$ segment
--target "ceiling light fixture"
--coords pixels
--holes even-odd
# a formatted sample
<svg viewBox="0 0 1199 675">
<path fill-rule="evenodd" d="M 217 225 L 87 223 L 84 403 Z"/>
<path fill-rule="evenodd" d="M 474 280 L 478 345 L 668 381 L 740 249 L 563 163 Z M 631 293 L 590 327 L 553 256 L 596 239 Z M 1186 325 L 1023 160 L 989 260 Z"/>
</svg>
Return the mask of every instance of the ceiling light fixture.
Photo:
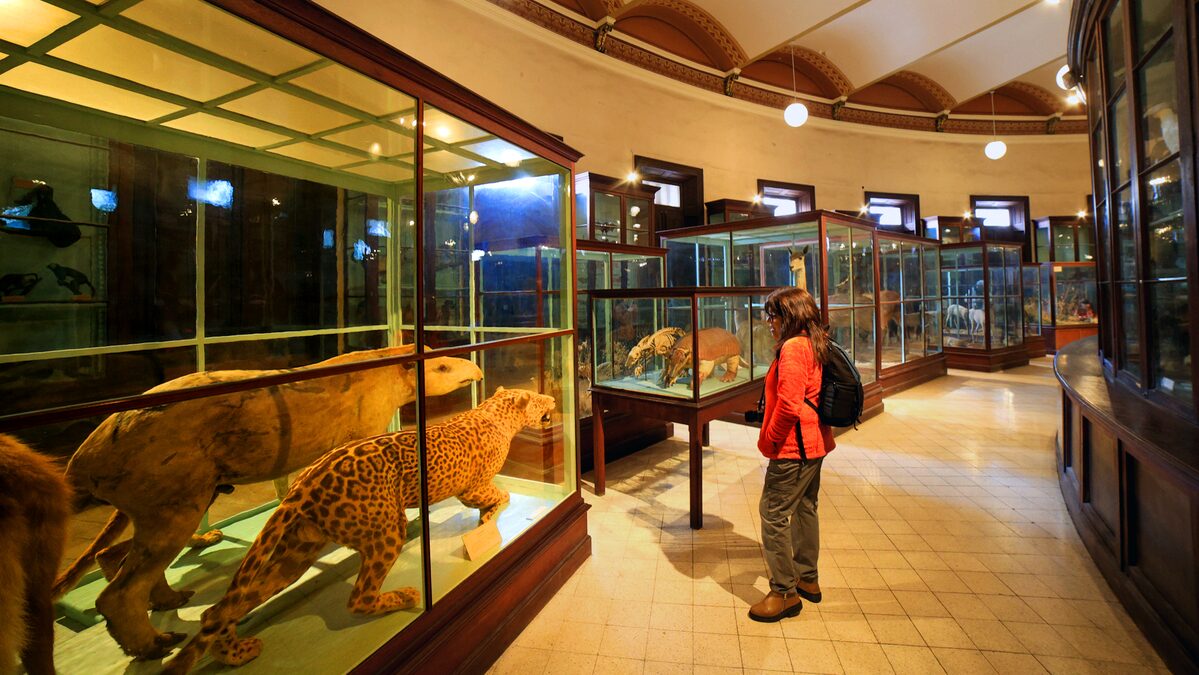
<svg viewBox="0 0 1199 675">
<path fill-rule="evenodd" d="M 984 151 L 985 155 L 990 159 L 997 160 L 1001 159 L 1006 153 L 1007 148 L 1005 143 L 997 138 L 997 137 L 994 98 L 994 91 L 990 91 L 993 129 L 993 140 L 986 145 Z"/>
<path fill-rule="evenodd" d="M 627 174 L 626 179 L 629 182 L 635 182 L 640 178 L 637 172 L 634 171 Z"/>
<path fill-rule="evenodd" d="M 789 46 L 791 61 L 791 65 L 793 84 L 793 102 L 786 107 L 784 111 L 784 119 L 787 124 L 792 127 L 800 127 L 807 121 L 809 114 L 807 107 L 802 103 L 798 101 L 795 66 L 794 59 L 794 48 Z"/>
<path fill-rule="evenodd" d="M 1072 106 L 1077 105 L 1080 101 L 1079 97 L 1076 94 L 1072 93 L 1066 97 L 1066 101 L 1068 105 Z"/>
<path fill-rule="evenodd" d="M 1063 90 L 1067 91 L 1071 88 L 1066 81 L 1066 77 L 1069 73 L 1069 64 L 1062 66 L 1057 72 L 1055 78 L 1056 84 Z"/>
</svg>

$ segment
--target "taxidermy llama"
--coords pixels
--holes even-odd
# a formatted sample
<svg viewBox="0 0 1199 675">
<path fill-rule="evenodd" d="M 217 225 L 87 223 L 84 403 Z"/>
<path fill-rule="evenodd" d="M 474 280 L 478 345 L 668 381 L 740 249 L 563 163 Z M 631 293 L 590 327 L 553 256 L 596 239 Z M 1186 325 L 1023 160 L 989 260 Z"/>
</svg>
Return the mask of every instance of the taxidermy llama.
<svg viewBox="0 0 1199 675">
<path fill-rule="evenodd" d="M 789 266 L 793 276 L 795 286 L 802 289 L 807 290 L 806 256 L 811 246 L 805 246 L 797 252 L 791 247 L 788 248 L 789 254 Z"/>
<path fill-rule="evenodd" d="M 71 505 L 71 496 L 60 467 L 11 436 L 0 435 L 0 675 L 14 675 L 18 653 L 29 675 L 53 675 L 54 616 L 52 586 L 62 557 Z"/>
<path fill-rule="evenodd" d="M 272 480 L 307 466 L 327 451 L 349 441 L 385 432 L 396 410 L 415 399 L 415 366 L 402 364 L 114 414 L 105 419 L 82 444 L 69 463 L 66 475 L 78 494 L 89 495 L 113 505 L 117 510 L 102 532 L 55 585 L 56 596 L 70 589 L 95 559 L 110 582 L 97 598 L 96 608 L 106 618 L 109 632 L 128 654 L 142 658 L 159 658 L 186 635 L 156 632 L 147 617 L 147 609 L 174 609 L 184 604 L 192 593 L 175 591 L 167 585 L 163 572 L 190 540 L 219 487 Z M 468 360 L 442 357 L 425 361 L 425 391 L 428 396 L 444 395 L 483 377 L 480 369 Z M 178 378 L 148 390 L 155 393 L 250 378 L 287 371 L 232 370 L 195 373 Z M 343 354 L 303 369 L 412 354 L 413 345 Z M 131 520 L 134 526 L 133 539 L 109 546 Z"/>
<path fill-rule="evenodd" d="M 258 656 L 263 646 L 259 638 L 238 639 L 236 625 L 246 614 L 297 580 L 314 562 L 330 540 L 353 549 L 361 555 L 360 570 L 347 607 L 354 614 L 374 615 L 415 607 L 420 592 L 411 586 L 380 593 L 381 586 L 401 551 L 408 530 L 404 508 L 420 507 L 419 463 L 416 431 L 404 431 L 353 442 L 332 450 L 300 474 L 247 553 L 222 599 L 202 614 L 202 630 L 166 667 L 165 672 L 180 675 L 187 672 L 211 645 L 215 660 L 228 665 L 242 665 Z M 478 407 L 427 429 L 429 503 L 455 497 L 466 507 L 480 509 L 479 524 L 495 519 L 510 495 L 492 483 L 505 462 L 513 436 L 525 426 L 545 426 L 556 403 L 552 397 L 525 390 L 500 388 Z"/>
</svg>

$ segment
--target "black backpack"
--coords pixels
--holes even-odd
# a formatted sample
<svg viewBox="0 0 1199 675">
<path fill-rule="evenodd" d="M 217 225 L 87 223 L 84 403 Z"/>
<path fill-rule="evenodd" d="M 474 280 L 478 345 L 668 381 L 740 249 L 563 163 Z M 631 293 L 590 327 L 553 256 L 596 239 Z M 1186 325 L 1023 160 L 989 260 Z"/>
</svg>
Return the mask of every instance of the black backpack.
<svg viewBox="0 0 1199 675">
<path fill-rule="evenodd" d="M 823 364 L 821 388 L 818 403 L 805 399 L 806 403 L 816 411 L 821 423 L 833 427 L 841 427 L 856 426 L 860 420 L 864 403 L 864 393 L 860 375 L 850 356 L 842 346 L 829 338 L 829 360 Z"/>
</svg>

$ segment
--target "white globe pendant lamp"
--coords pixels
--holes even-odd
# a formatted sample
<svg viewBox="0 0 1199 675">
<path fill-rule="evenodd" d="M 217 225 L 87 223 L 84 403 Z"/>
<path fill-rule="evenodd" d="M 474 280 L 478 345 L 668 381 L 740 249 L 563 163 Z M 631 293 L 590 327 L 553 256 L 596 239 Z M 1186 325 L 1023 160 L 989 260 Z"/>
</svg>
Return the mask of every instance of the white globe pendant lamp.
<svg viewBox="0 0 1199 675">
<path fill-rule="evenodd" d="M 809 114 L 807 107 L 798 100 L 794 59 L 794 49 L 790 47 L 791 65 L 793 80 L 793 95 L 795 100 L 784 109 L 784 120 L 790 127 L 800 127 L 808 120 Z"/>
<path fill-rule="evenodd" d="M 1002 141 L 997 139 L 995 114 L 994 97 L 994 91 L 990 92 L 992 112 L 993 134 L 993 140 L 986 145 L 984 149 L 985 156 L 992 160 L 998 160 L 1005 156 L 1007 149 L 1006 144 Z"/>
</svg>

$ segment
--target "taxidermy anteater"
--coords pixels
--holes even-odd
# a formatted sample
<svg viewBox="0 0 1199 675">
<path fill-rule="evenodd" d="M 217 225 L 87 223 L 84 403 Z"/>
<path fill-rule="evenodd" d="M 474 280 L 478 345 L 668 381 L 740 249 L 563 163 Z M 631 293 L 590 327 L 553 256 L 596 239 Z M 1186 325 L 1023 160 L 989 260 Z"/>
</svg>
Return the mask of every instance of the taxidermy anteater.
<svg viewBox="0 0 1199 675">
<path fill-rule="evenodd" d="M 80 295 L 82 286 L 88 286 L 90 290 L 90 295 L 95 295 L 95 288 L 88 279 L 85 274 L 75 269 L 59 265 L 55 263 L 50 263 L 47 267 L 54 273 L 60 285 L 69 289 L 73 295 Z"/>
<path fill-rule="evenodd" d="M 53 675 L 54 611 L 52 601 L 52 589 L 63 553 L 68 516 L 71 511 L 72 499 L 61 470 L 49 459 L 33 451 L 14 437 L 0 434 L 0 543 L 0 631 L 0 675 L 15 673 L 18 653 L 29 675 Z"/>
</svg>

